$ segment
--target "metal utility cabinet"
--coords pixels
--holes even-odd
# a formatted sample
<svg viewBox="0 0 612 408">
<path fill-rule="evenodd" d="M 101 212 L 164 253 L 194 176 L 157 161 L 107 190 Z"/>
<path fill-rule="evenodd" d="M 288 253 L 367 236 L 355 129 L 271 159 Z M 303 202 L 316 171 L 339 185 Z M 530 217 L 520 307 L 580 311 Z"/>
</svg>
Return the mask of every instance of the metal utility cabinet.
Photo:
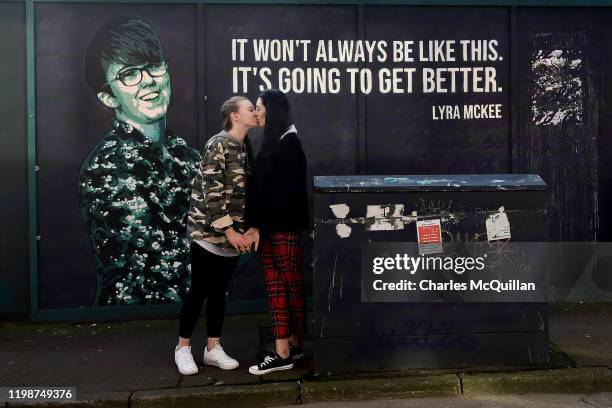
<svg viewBox="0 0 612 408">
<path fill-rule="evenodd" d="M 547 242 L 546 206 L 547 202 L 547 186 L 538 175 L 498 174 L 487 175 L 383 176 L 336 176 L 314 177 L 314 216 L 315 220 L 314 261 L 314 329 L 314 363 L 316 372 L 482 366 L 528 366 L 547 364 L 549 357 L 547 306 L 546 301 L 530 302 L 463 302 L 452 298 L 438 302 L 362 302 L 361 273 L 361 252 L 364 243 L 417 243 L 416 220 L 441 219 L 442 240 L 460 242 L 487 242 L 486 219 L 503 210 L 509 219 L 511 237 L 504 241 L 527 242 Z"/>
</svg>

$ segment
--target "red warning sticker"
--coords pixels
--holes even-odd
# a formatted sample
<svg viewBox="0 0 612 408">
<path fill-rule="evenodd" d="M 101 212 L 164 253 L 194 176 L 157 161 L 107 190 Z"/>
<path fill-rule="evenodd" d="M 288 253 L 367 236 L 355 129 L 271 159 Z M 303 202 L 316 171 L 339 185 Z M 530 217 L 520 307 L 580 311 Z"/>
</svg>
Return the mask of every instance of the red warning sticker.
<svg viewBox="0 0 612 408">
<path fill-rule="evenodd" d="M 434 219 L 432 220 L 427 220 L 417 221 L 417 233 L 418 243 L 442 243 L 440 219 Z"/>
<path fill-rule="evenodd" d="M 441 233 L 441 226 L 440 219 L 432 219 L 430 220 L 425 220 L 417 221 L 417 237 L 419 254 L 423 255 L 443 253 L 443 249 Z"/>
</svg>

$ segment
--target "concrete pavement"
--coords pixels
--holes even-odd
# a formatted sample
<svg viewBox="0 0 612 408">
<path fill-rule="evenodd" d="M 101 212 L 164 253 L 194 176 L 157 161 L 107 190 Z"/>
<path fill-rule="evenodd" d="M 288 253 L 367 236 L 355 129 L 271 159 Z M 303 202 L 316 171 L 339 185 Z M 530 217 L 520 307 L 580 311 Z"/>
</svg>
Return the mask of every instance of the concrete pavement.
<svg viewBox="0 0 612 408">
<path fill-rule="evenodd" d="M 596 394 L 537 394 L 517 395 L 513 394 L 495 395 L 447 397 L 430 397 L 414 399 L 386 399 L 314 403 L 306 405 L 310 408 L 411 408 L 434 407 L 473 408 L 608 408 L 612 407 L 612 393 L 600 393 Z M 285 406 L 279 408 L 288 408 L 293 406 Z"/>
<path fill-rule="evenodd" d="M 173 360 L 173 348 L 176 343 L 178 324 L 177 320 L 159 320 L 105 323 L 57 324 L 25 324 L 7 323 L 0 325 L 0 386 L 76 386 L 79 402 L 67 406 L 106 406 L 131 407 L 150 406 L 211 407 L 287 405 L 367 398 L 450 397 L 471 397 L 505 394 L 544 393 L 564 393 L 587 394 L 612 391 L 612 307 L 602 304 L 591 306 L 563 306 L 550 308 L 550 337 L 556 351 L 551 370 L 487 370 L 475 368 L 470 370 L 413 370 L 328 376 L 313 375 L 310 342 L 306 343 L 307 358 L 299 362 L 293 370 L 283 371 L 259 377 L 249 374 L 247 369 L 272 341 L 269 318 L 265 316 L 235 316 L 227 318 L 224 330 L 224 349 L 242 363 L 238 370 L 226 371 L 206 366 L 195 376 L 181 376 L 176 370 Z M 195 358 L 201 366 L 204 326 L 203 319 L 196 330 L 192 344 Z"/>
</svg>

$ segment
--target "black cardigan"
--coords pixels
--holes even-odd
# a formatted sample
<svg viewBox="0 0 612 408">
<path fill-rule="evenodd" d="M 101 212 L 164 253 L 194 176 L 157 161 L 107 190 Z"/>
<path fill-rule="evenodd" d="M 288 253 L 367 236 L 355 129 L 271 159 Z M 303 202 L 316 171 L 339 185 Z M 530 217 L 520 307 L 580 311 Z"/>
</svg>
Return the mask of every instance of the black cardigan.
<svg viewBox="0 0 612 408">
<path fill-rule="evenodd" d="M 262 235 L 274 232 L 295 232 L 309 229 L 310 225 L 309 205 L 307 187 L 307 161 L 296 132 L 285 134 L 279 142 L 278 152 L 270 159 L 271 163 L 262 163 L 261 154 L 256 158 L 253 174 L 247 185 L 247 198 L 245 215 L 247 224 L 259 228 Z M 265 172 L 260 170 L 266 168 Z"/>
</svg>

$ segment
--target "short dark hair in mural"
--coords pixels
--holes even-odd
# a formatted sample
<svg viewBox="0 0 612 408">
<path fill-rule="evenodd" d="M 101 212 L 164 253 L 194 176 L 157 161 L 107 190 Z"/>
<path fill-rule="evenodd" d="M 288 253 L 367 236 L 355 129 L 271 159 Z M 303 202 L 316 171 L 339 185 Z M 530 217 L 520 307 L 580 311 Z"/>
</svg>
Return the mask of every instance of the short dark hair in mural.
<svg viewBox="0 0 612 408">
<path fill-rule="evenodd" d="M 123 17 L 106 22 L 93 36 L 86 52 L 85 63 L 85 78 L 101 104 L 112 112 L 109 128 L 81 165 L 78 180 L 78 187 L 81 215 L 88 228 L 97 272 L 96 305 L 119 305 L 180 302 L 189 289 L 189 249 L 186 233 L 186 219 L 192 182 L 200 157 L 199 153 L 187 145 L 185 141 L 166 127 L 166 117 L 171 95 L 170 70 L 158 35 L 148 23 L 133 17 Z"/>
<path fill-rule="evenodd" d="M 91 40 L 87 49 L 85 63 L 85 78 L 90 88 L 95 92 L 102 90 L 107 82 L 106 75 L 108 66 L 112 63 L 120 62 L 126 65 L 141 65 L 151 61 L 161 61 L 165 58 L 159 37 L 149 24 L 140 19 L 127 17 L 115 19 L 108 21 L 96 32 Z"/>
</svg>

